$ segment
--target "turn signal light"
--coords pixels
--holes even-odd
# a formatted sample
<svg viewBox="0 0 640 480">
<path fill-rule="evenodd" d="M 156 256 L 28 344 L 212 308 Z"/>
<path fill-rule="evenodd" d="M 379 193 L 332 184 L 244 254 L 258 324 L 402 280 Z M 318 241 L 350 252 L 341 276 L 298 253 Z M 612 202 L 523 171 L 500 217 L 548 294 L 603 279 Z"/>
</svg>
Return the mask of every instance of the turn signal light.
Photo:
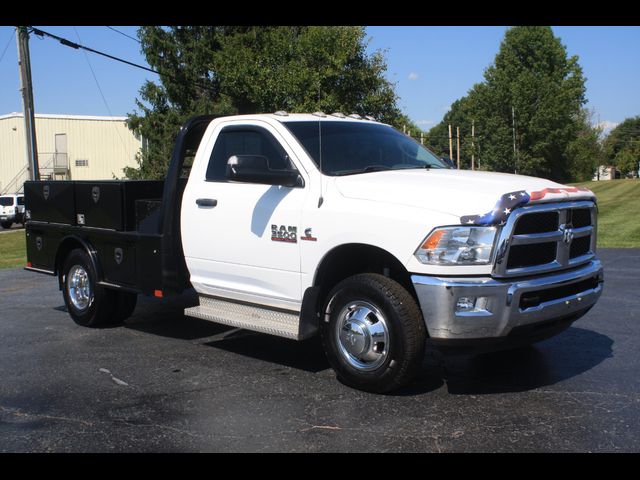
<svg viewBox="0 0 640 480">
<path fill-rule="evenodd" d="M 440 241 L 445 234 L 447 230 L 435 230 L 424 242 L 421 248 L 427 250 L 431 250 L 436 249 Z"/>
</svg>

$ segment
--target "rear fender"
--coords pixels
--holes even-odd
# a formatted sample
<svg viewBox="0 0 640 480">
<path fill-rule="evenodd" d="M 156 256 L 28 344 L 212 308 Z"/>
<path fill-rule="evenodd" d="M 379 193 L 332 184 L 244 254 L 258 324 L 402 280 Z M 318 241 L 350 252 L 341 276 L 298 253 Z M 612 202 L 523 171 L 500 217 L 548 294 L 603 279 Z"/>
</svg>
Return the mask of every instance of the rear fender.
<svg viewBox="0 0 640 480">
<path fill-rule="evenodd" d="M 55 273 L 58 277 L 59 287 L 61 291 L 63 287 L 63 277 L 62 270 L 64 262 L 70 252 L 77 248 L 83 249 L 89 256 L 97 276 L 96 281 L 98 282 L 103 279 L 103 274 L 98 257 L 97 252 L 90 242 L 76 235 L 68 235 L 62 239 L 56 253 L 55 264 Z"/>
</svg>

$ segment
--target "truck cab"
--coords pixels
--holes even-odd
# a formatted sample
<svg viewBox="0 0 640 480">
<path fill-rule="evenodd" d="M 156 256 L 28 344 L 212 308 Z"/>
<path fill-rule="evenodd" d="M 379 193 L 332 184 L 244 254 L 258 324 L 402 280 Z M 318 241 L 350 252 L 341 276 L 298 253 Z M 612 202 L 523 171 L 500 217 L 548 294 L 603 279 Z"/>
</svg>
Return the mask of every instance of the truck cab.
<svg viewBox="0 0 640 480">
<path fill-rule="evenodd" d="M 143 187 L 123 184 L 122 212 L 139 215 L 138 202 L 156 203 L 153 223 L 146 216 L 108 224 L 123 225 L 121 234 L 99 222 L 88 227 L 79 198 L 97 190 L 90 185 L 69 185 L 77 197 L 67 216 L 72 226 L 51 226 L 44 214 L 27 226 L 28 250 L 36 258 L 37 239 L 56 229 L 48 250 L 31 269 L 56 275 L 71 315 L 79 324 L 94 326 L 130 315 L 138 293 L 164 296 L 194 288 L 199 304 L 185 310 L 186 315 L 301 341 L 319 334 L 328 359 L 341 382 L 359 389 L 384 393 L 406 385 L 418 372 L 426 348 L 500 349 L 535 342 L 560 332 L 589 311 L 602 293 L 603 269 L 596 255 L 597 208 L 595 195 L 586 189 L 562 185 L 543 179 L 499 173 L 452 170 L 433 153 L 391 126 L 358 116 L 280 113 L 194 119 L 181 130 L 160 198 L 135 193 Z M 30 184 L 34 200 L 44 186 Z M 195 155 L 189 167 L 185 163 L 188 151 Z"/>
</svg>

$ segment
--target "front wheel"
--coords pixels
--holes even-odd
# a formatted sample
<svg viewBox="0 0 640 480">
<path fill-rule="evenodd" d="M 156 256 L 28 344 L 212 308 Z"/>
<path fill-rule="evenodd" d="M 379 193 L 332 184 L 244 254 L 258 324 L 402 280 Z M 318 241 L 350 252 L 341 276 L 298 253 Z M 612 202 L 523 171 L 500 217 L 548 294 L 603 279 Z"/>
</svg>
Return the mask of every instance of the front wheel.
<svg viewBox="0 0 640 480">
<path fill-rule="evenodd" d="M 376 274 L 360 274 L 348 278 L 338 284 L 329 295 L 325 311 L 330 313 L 322 319 L 320 331 L 323 345 L 328 359 L 341 382 L 357 389 L 380 393 L 392 391 L 408 384 L 418 371 L 424 357 L 426 330 L 421 313 L 415 300 L 400 284 L 389 278 Z"/>
<path fill-rule="evenodd" d="M 13 222 L 2 222 L 0 225 L 1 225 L 3 229 L 10 229 L 12 225 Z"/>
</svg>

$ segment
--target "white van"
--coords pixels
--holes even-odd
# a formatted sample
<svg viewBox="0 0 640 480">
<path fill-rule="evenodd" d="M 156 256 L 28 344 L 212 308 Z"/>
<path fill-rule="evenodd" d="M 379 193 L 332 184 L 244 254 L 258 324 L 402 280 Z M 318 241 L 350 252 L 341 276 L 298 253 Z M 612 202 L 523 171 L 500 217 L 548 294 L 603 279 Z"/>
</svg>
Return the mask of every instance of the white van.
<svg viewBox="0 0 640 480">
<path fill-rule="evenodd" d="M 15 223 L 19 223 L 24 224 L 25 208 L 24 195 L 20 194 L 16 194 L 12 195 L 6 195 L 0 196 L 0 224 L 4 229 L 8 229 Z"/>
</svg>

